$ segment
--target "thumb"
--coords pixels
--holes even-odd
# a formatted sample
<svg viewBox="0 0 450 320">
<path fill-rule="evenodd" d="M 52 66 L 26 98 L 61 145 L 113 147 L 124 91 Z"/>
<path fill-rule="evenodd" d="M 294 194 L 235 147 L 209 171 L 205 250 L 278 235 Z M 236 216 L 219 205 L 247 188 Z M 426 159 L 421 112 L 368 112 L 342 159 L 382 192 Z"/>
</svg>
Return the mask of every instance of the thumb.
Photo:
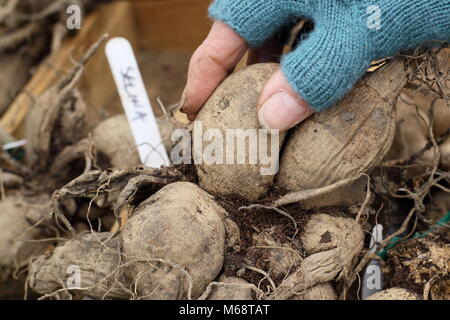
<svg viewBox="0 0 450 320">
<path fill-rule="evenodd" d="M 278 129 L 281 131 L 285 131 L 293 127 L 312 115 L 314 111 L 310 107 L 308 103 L 303 98 L 299 96 L 289 83 L 287 79 L 281 70 L 278 70 L 268 81 L 261 95 L 258 106 L 259 106 L 258 117 L 261 125 L 270 130 L 273 129 Z"/>
</svg>

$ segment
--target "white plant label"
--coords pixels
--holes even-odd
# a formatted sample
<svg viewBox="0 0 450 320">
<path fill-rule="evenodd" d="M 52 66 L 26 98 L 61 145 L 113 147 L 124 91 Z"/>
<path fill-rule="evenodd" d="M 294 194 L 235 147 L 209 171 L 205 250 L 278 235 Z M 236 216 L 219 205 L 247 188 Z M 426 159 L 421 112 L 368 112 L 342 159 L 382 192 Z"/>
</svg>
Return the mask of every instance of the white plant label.
<svg viewBox="0 0 450 320">
<path fill-rule="evenodd" d="M 149 167 L 158 168 L 169 165 L 170 161 L 164 146 L 154 113 L 134 54 L 133 49 L 129 41 L 124 38 L 113 38 L 106 44 L 106 54 L 119 94 L 120 98 L 131 128 L 140 158 L 142 164 Z"/>
<path fill-rule="evenodd" d="M 25 140 L 18 140 L 20 141 L 16 141 L 4 144 L 3 146 L 3 150 L 7 151 L 10 150 L 22 147 L 26 145 L 27 143 L 27 141 Z"/>
</svg>

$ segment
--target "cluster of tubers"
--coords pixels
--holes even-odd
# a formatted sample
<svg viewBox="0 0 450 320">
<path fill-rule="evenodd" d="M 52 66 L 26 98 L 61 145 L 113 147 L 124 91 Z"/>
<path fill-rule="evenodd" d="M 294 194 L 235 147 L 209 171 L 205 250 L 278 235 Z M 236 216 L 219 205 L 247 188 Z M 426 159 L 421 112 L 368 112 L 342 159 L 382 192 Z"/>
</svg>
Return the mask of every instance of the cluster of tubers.
<svg viewBox="0 0 450 320">
<path fill-rule="evenodd" d="M 226 211 L 211 196 L 194 184 L 186 182 L 168 184 L 150 197 L 131 209 L 130 217 L 120 232 L 116 234 L 110 232 L 81 234 L 51 250 L 30 263 L 29 285 L 37 293 L 51 297 L 64 297 L 65 288 L 60 279 L 67 279 L 67 271 L 70 266 L 77 266 L 80 270 L 80 286 L 71 290 L 96 299 L 113 298 L 154 299 L 195 299 L 200 297 L 211 299 L 253 298 L 256 288 L 244 280 L 234 277 L 220 276 L 217 282 L 212 282 L 220 275 L 224 262 L 225 249 L 237 242 L 230 234 L 230 219 Z M 267 231 L 256 236 L 255 246 L 267 246 L 269 254 L 265 254 L 272 277 L 286 280 L 267 298 L 304 300 L 309 299 L 336 299 L 337 295 L 332 283 L 350 271 L 353 262 L 363 245 L 363 233 L 361 227 L 354 219 L 335 217 L 325 214 L 314 214 L 305 226 L 300 238 L 306 258 L 287 244 L 281 245 L 271 237 L 271 233 Z"/>
<path fill-rule="evenodd" d="M 191 170 L 185 166 L 173 166 L 156 170 L 139 167 L 139 159 L 126 118 L 122 114 L 105 120 L 90 130 L 83 121 L 86 107 L 75 87 L 77 72 L 41 96 L 30 114 L 27 124 L 27 166 L 32 175 L 39 178 L 25 182 L 29 174 L 4 176 L 7 195 L 0 202 L 0 229 L 8 231 L 0 234 L 0 283 L 8 278 L 14 269 L 28 268 L 27 285 L 43 298 L 142 299 L 173 299 L 248 300 L 254 299 L 337 300 L 353 273 L 363 250 L 367 225 L 359 218 L 368 211 L 364 197 L 365 177 L 389 153 L 395 158 L 407 157 L 418 150 L 395 150 L 410 133 L 399 123 L 399 119 L 415 118 L 413 114 L 400 106 L 395 117 L 395 103 L 408 78 L 401 60 L 393 60 L 381 69 L 366 76 L 335 108 L 312 117 L 289 132 L 278 136 L 266 132 L 268 152 L 273 139 L 279 139 L 280 150 L 277 174 L 263 175 L 260 170 L 268 163 L 244 164 L 210 164 L 204 159 Z M 261 130 L 256 111 L 258 98 L 266 82 L 279 66 L 275 64 L 256 64 L 231 75 L 217 88 L 196 119 L 202 122 L 202 132 L 194 132 L 194 139 L 209 129 L 217 129 L 225 135 L 227 129 Z M 394 271 L 408 269 L 411 281 L 421 288 L 431 279 L 445 279 L 430 290 L 429 296 L 435 299 L 448 298 L 448 246 L 421 239 L 396 249 L 388 262 L 395 279 L 402 277 Z M 294 232 L 288 237 L 285 225 L 255 224 L 248 228 L 241 224 L 245 209 L 257 214 L 262 209 L 284 216 L 293 226 Z M 414 291 L 402 287 L 404 283 L 395 280 L 388 289 L 371 296 L 369 300 L 413 300 L 423 298 Z M 438 220 L 449 207 L 441 197 L 447 199 L 446 194 L 436 198 L 426 215 L 432 221 Z M 158 119 L 168 150 L 174 125 L 168 119 Z M 433 123 L 442 134 L 444 124 L 437 118 Z M 293 205 L 289 214 L 279 208 L 286 205 Z M 73 271 L 80 276 L 75 280 L 70 276 Z M 421 149 L 427 140 L 417 141 Z M 446 170 L 445 156 L 440 167 Z M 245 148 L 248 152 L 253 146 L 250 142 Z M 193 158 L 204 157 L 194 151 Z M 423 162 L 431 160 L 425 152 Z M 408 119 L 419 127 L 420 122 Z M 418 247 L 427 250 L 415 252 Z"/>
<path fill-rule="evenodd" d="M 230 250 L 239 250 L 242 240 L 239 229 L 217 196 L 225 198 L 237 194 L 249 203 L 263 197 L 272 187 L 291 192 L 306 191 L 330 185 L 370 170 L 387 152 L 393 139 L 394 129 L 393 103 L 406 78 L 399 61 L 394 61 L 385 68 L 363 79 L 354 92 L 331 112 L 315 116 L 280 140 L 286 140 L 281 157 L 280 171 L 277 176 L 262 176 L 259 165 L 209 165 L 204 163 L 196 166 L 200 187 L 190 182 L 177 182 L 162 174 L 148 175 L 144 172 L 119 170 L 137 165 L 139 160 L 133 146 L 131 134 L 124 116 L 116 116 L 101 123 L 91 132 L 99 160 L 116 169 L 103 174 L 88 172 L 65 186 L 53 198 L 59 201 L 86 197 L 96 202 L 106 194 L 109 200 L 103 202 L 103 207 L 113 209 L 120 222 L 120 231 L 99 233 L 93 232 L 81 233 L 32 261 L 29 268 L 29 285 L 36 292 L 46 297 L 61 298 L 72 292 L 95 299 L 114 298 L 141 299 L 251 299 L 255 298 L 304 300 L 309 299 L 337 299 L 336 284 L 349 275 L 363 246 L 364 234 L 359 222 L 344 214 L 334 216 L 319 212 L 312 215 L 298 232 L 297 244 L 276 238 L 277 230 L 269 227 L 253 233 L 251 240 L 253 248 L 246 251 L 244 261 L 255 261 L 255 267 L 248 266 L 232 275 L 224 273 L 225 257 Z M 201 111 L 198 120 L 202 121 L 205 129 L 211 128 L 260 129 L 256 113 L 256 101 L 266 81 L 277 68 L 276 64 L 262 64 L 249 67 L 228 77 L 219 87 Z M 258 285 L 242 277 L 248 270 L 267 270 L 266 280 L 270 283 L 269 293 L 264 293 Z M 78 266 L 81 273 L 81 282 L 77 288 L 68 288 L 60 279 L 66 279 L 69 266 Z M 382 89 L 382 82 L 388 76 L 390 80 L 389 96 Z M 361 85 L 370 88 L 362 94 Z M 359 104 L 366 104 L 368 108 L 359 108 Z M 117 139 L 128 143 L 117 144 Z M 306 154 L 306 148 L 315 149 Z"/>
<path fill-rule="evenodd" d="M 200 184 L 204 189 L 214 194 L 225 195 L 237 194 L 254 201 L 264 196 L 273 186 L 289 192 L 295 192 L 323 187 L 370 170 L 379 163 L 389 150 L 395 133 L 394 105 L 397 97 L 406 82 L 406 74 L 401 61 L 397 60 L 380 70 L 362 79 L 352 92 L 336 106 L 328 111 L 318 114 L 291 130 L 285 140 L 283 134 L 278 141 L 280 146 L 284 143 L 280 156 L 279 171 L 277 175 L 261 175 L 260 168 L 265 164 L 239 165 L 204 164 L 197 166 Z M 266 82 L 277 68 L 276 64 L 257 64 L 233 74 L 224 80 L 200 112 L 197 119 L 202 122 L 204 131 L 213 128 L 219 128 L 225 134 L 225 129 L 259 129 L 260 125 L 257 117 L 256 108 L 258 99 Z"/>
</svg>

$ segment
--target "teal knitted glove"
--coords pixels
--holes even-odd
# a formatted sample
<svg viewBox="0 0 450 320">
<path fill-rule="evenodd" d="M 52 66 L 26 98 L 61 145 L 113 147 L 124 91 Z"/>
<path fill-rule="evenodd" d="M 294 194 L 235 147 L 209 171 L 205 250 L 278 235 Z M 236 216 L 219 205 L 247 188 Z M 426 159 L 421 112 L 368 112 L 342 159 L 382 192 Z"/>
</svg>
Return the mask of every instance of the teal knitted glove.
<svg viewBox="0 0 450 320">
<path fill-rule="evenodd" d="M 295 50 L 284 57 L 281 62 L 282 69 L 293 88 L 306 100 L 315 111 L 324 111 L 338 101 L 345 93 L 349 91 L 365 72 L 371 61 L 393 55 L 402 50 L 411 49 L 428 40 L 450 40 L 450 0 L 215 0 L 209 11 L 212 18 L 225 22 L 237 32 L 254 48 L 259 46 L 284 26 L 301 18 L 311 19 L 315 25 L 314 31 Z M 377 12 L 381 14 L 377 20 Z"/>
</svg>

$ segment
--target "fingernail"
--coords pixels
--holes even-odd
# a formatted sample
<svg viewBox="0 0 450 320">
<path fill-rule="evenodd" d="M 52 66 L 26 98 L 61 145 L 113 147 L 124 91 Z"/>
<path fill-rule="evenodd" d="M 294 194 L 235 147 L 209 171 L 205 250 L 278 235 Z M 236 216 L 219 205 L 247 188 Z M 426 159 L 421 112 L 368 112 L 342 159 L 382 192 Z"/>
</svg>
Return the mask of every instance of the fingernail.
<svg viewBox="0 0 450 320">
<path fill-rule="evenodd" d="M 186 95 L 185 90 L 184 90 L 181 97 L 179 105 L 179 110 L 182 112 L 184 112 L 183 109 L 185 105 L 186 101 Z"/>
<path fill-rule="evenodd" d="M 188 120 L 192 122 L 196 120 L 197 114 L 187 114 L 187 116 Z"/>
<path fill-rule="evenodd" d="M 295 98 L 283 91 L 279 91 L 272 95 L 262 106 L 258 115 L 260 123 L 262 126 L 269 130 L 274 129 L 278 129 L 281 131 L 286 131 L 304 120 L 312 114 L 312 111 L 306 102 Z"/>
</svg>

